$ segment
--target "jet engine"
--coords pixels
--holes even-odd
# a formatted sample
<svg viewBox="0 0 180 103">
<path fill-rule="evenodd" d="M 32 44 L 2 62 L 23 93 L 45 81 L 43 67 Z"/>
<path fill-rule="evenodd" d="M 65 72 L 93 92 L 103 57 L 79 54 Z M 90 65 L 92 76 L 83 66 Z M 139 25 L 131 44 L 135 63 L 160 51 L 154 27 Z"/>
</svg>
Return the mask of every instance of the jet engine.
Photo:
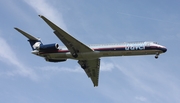
<svg viewBox="0 0 180 103">
<path fill-rule="evenodd" d="M 38 44 L 38 42 L 34 44 L 33 47 L 35 49 L 43 51 L 50 50 L 58 50 L 59 46 L 57 43 L 51 44 L 42 45 L 44 44 Z"/>
</svg>

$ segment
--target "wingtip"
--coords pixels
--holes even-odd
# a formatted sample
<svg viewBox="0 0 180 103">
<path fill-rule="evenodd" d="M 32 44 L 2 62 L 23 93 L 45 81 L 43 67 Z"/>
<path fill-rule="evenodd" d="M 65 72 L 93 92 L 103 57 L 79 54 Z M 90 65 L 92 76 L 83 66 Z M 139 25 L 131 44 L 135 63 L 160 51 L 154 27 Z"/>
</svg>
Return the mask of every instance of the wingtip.
<svg viewBox="0 0 180 103">
<path fill-rule="evenodd" d="M 14 27 L 15 30 L 20 30 L 16 27 Z"/>
<path fill-rule="evenodd" d="M 18 31 L 22 31 L 22 30 L 16 27 L 13 28 Z"/>
<path fill-rule="evenodd" d="M 37 15 L 41 18 L 44 16 L 42 15 Z"/>
<path fill-rule="evenodd" d="M 98 87 L 98 85 L 94 85 L 94 87 Z"/>
</svg>

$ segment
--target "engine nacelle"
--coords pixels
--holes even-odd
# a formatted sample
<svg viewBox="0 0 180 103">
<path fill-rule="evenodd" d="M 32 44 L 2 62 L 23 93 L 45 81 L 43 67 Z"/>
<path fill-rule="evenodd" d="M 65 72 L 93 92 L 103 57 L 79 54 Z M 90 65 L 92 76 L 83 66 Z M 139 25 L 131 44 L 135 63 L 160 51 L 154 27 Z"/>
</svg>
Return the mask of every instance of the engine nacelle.
<svg viewBox="0 0 180 103">
<path fill-rule="evenodd" d="M 51 59 L 45 58 L 46 61 L 51 62 L 63 62 L 67 60 L 68 59 L 61 59 L 57 60 L 55 59 Z"/>
<path fill-rule="evenodd" d="M 39 50 L 58 50 L 59 46 L 57 43 L 51 44 L 45 44 L 47 45 L 39 44 L 38 42 L 34 44 L 33 47 L 34 49 Z"/>
</svg>

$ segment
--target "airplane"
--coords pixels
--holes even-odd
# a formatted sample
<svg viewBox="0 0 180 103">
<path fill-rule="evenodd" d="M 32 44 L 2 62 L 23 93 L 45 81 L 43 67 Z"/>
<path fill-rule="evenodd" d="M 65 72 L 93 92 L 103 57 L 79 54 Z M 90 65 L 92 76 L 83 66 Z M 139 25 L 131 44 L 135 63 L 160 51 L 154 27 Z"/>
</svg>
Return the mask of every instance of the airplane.
<svg viewBox="0 0 180 103">
<path fill-rule="evenodd" d="M 92 81 L 94 85 L 94 87 L 98 87 L 100 63 L 100 58 L 104 57 L 119 56 L 126 56 L 147 55 L 155 55 L 156 60 L 157 59 L 159 55 L 166 52 L 167 51 L 166 47 L 161 45 L 156 42 L 147 41 L 139 42 L 127 42 L 111 44 L 106 44 L 86 45 L 75 38 L 63 30 L 45 17 L 46 16 L 39 15 L 39 17 L 43 19 L 53 30 L 54 34 L 59 38 L 66 47 L 59 47 L 59 44 L 55 43 L 51 44 L 43 44 L 40 39 L 33 36 L 27 33 L 20 29 L 15 27 L 15 29 L 26 37 L 27 37 L 30 44 L 32 48 L 32 54 L 45 58 L 46 61 L 51 62 L 63 62 L 67 60 L 67 59 L 71 59 L 78 60 L 78 62 L 81 67 Z"/>
</svg>

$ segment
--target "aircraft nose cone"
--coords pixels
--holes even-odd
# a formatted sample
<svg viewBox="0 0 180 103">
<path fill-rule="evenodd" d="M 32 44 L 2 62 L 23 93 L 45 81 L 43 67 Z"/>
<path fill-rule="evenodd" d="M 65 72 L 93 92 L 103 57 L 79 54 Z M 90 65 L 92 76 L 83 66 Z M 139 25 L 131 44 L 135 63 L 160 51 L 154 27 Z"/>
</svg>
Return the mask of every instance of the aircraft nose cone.
<svg viewBox="0 0 180 103">
<path fill-rule="evenodd" d="M 164 53 L 168 50 L 166 48 L 162 48 L 162 50 Z"/>
</svg>

